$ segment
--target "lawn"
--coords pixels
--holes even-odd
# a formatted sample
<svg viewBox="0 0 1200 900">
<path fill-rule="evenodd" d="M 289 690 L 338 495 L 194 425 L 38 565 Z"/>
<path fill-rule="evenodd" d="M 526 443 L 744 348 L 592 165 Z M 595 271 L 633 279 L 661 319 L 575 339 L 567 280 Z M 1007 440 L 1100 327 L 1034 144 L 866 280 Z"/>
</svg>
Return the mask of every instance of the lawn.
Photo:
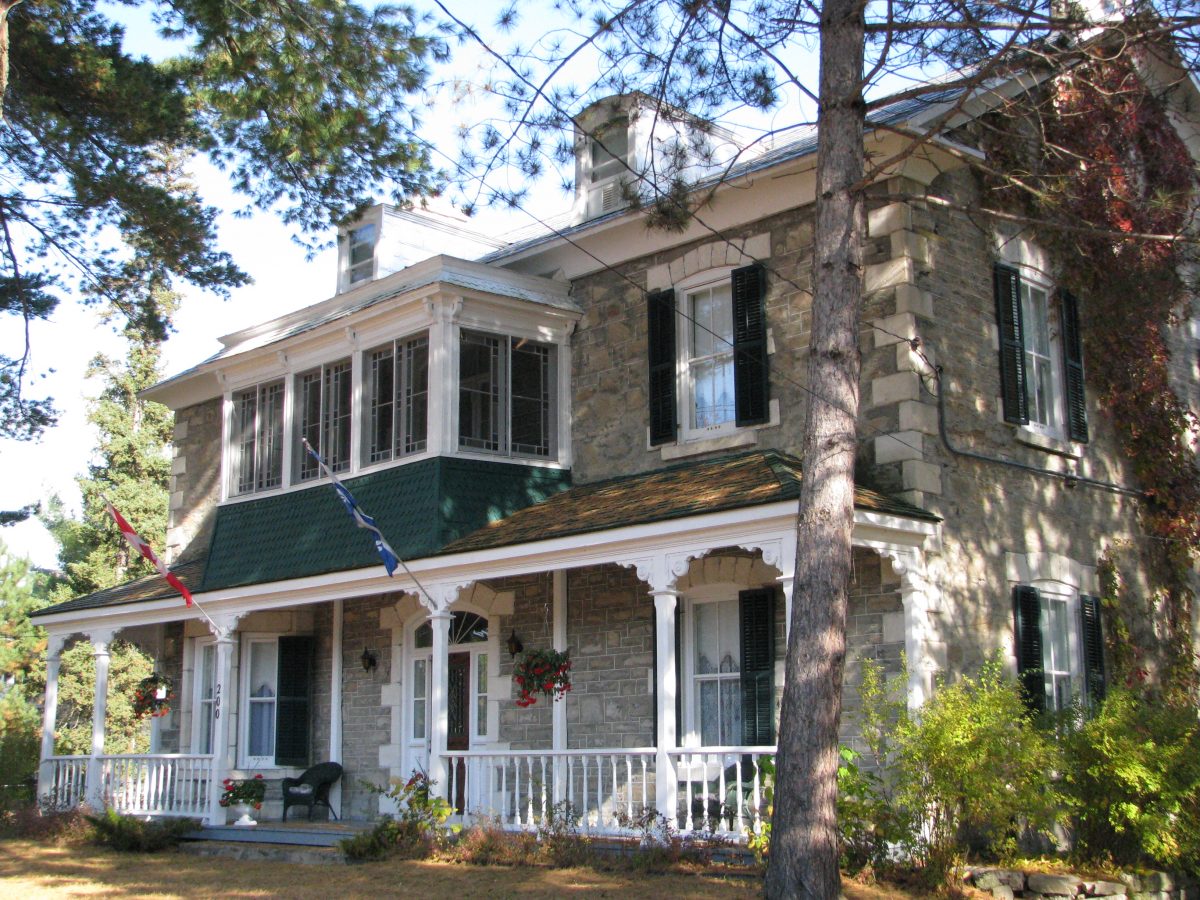
<svg viewBox="0 0 1200 900">
<path fill-rule="evenodd" d="M 197 857 L 170 852 L 155 855 L 119 853 L 86 845 L 44 846 L 25 840 L 0 841 L 0 896 L 28 900 L 51 897 L 224 898 L 370 898 L 420 896 L 421 900 L 463 900 L 489 897 L 558 898 L 576 895 L 604 898 L 751 898 L 761 896 L 761 880 L 710 874 L 649 874 L 627 871 L 606 872 L 585 868 L 557 869 L 530 867 L 476 866 L 428 861 L 398 860 L 357 865 L 296 866 L 272 862 L 250 862 Z M 863 886 L 848 881 L 845 886 L 846 900 L 881 900 L 886 897 L 913 896 L 892 888 Z"/>
</svg>

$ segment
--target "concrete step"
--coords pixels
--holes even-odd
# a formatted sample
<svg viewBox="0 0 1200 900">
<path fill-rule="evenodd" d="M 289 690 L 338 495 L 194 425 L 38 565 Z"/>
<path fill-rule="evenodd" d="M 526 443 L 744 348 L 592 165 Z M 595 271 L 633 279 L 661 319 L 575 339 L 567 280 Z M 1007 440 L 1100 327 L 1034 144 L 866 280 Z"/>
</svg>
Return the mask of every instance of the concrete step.
<svg viewBox="0 0 1200 900">
<path fill-rule="evenodd" d="M 265 823 L 250 827 L 222 826 L 206 826 L 184 836 L 186 841 L 286 845 L 312 847 L 335 847 L 340 840 L 350 837 L 371 826 L 367 823 L 332 823 L 296 824 Z"/>
<path fill-rule="evenodd" d="M 180 853 L 204 857 L 214 857 L 240 860 L 269 861 L 308 865 L 342 865 L 347 862 L 343 853 L 334 847 L 320 846 L 300 846 L 293 844 L 263 843 L 244 841 L 224 841 L 208 839 L 181 842 L 178 849 Z"/>
</svg>

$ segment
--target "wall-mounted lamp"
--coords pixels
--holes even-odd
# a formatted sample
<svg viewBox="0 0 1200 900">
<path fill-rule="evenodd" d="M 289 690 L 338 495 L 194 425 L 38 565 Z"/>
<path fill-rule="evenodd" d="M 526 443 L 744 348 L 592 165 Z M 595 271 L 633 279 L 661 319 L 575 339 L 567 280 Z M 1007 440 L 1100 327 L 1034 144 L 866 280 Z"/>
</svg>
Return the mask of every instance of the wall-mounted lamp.
<svg viewBox="0 0 1200 900">
<path fill-rule="evenodd" d="M 510 635 L 506 642 L 506 645 L 511 657 L 523 651 L 523 644 L 520 639 L 515 635 L 515 628 Z"/>
<path fill-rule="evenodd" d="M 361 661 L 364 671 L 369 672 L 376 668 L 378 661 L 377 655 L 375 651 L 370 649 L 364 649 L 361 657 Z"/>
</svg>

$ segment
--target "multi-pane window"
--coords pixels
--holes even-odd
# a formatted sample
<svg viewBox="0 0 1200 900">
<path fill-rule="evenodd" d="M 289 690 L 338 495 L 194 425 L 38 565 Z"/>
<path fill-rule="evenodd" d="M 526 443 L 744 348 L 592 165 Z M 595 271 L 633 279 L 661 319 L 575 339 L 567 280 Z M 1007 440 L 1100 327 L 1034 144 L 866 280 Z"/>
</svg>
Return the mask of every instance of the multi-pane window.
<svg viewBox="0 0 1200 900">
<path fill-rule="evenodd" d="M 377 228 L 375 224 L 368 224 L 349 231 L 348 264 L 348 280 L 351 285 L 371 278 L 373 274 L 374 252 Z"/>
<path fill-rule="evenodd" d="M 332 471 L 337 472 L 349 470 L 351 449 L 352 393 L 351 362 L 348 358 L 303 373 L 296 378 L 296 414 L 299 433 L 324 459 Z M 296 454 L 298 480 L 307 480 L 320 475 L 318 463 L 308 453 L 300 452 Z"/>
<path fill-rule="evenodd" d="M 412 739 L 425 739 L 427 732 L 427 712 L 429 689 L 427 676 L 429 663 L 428 656 L 414 659 L 413 664 L 412 695 L 413 724 Z"/>
<path fill-rule="evenodd" d="M 701 746 L 735 745 L 742 742 L 741 651 L 739 635 L 739 605 L 737 600 L 697 603 L 694 607 L 693 730 L 699 735 Z"/>
<path fill-rule="evenodd" d="M 248 718 L 246 754 L 251 765 L 273 765 L 275 761 L 276 705 L 278 690 L 278 644 L 276 640 L 251 641 L 249 646 L 248 675 Z"/>
<path fill-rule="evenodd" d="M 533 341 L 464 330 L 461 334 L 459 376 L 459 448 L 512 455 L 549 457 L 554 446 L 554 401 L 555 355 L 553 346 Z"/>
<path fill-rule="evenodd" d="M 194 731 L 193 746 L 196 753 L 204 754 L 213 753 L 213 735 L 215 699 L 216 644 L 209 642 L 197 646 L 196 675 L 196 684 L 197 688 L 194 718 Z"/>
<path fill-rule="evenodd" d="M 427 335 L 420 335 L 370 351 L 366 354 L 367 388 L 365 463 L 375 463 L 426 450 L 429 395 L 428 361 L 429 351 Z"/>
<path fill-rule="evenodd" d="M 475 666 L 475 691 L 476 713 L 475 717 L 476 733 L 481 737 L 485 737 L 487 733 L 487 698 L 488 684 L 487 675 L 488 655 L 485 653 L 476 655 L 474 662 Z"/>
<path fill-rule="evenodd" d="M 688 341 L 685 348 L 687 371 L 685 396 L 691 394 L 687 404 L 688 425 L 690 429 L 699 430 L 714 429 L 734 422 L 736 416 L 733 341 L 733 312 L 730 283 L 725 282 L 686 294 Z"/>
<path fill-rule="evenodd" d="M 284 384 L 282 380 L 256 386 L 233 394 L 232 484 L 230 493 L 241 494 L 274 488 L 282 485 Z"/>
<path fill-rule="evenodd" d="M 593 184 L 621 175 L 629 169 L 626 163 L 629 152 L 629 142 L 628 125 L 625 120 L 618 120 L 598 133 L 590 142 L 591 178 Z"/>
<path fill-rule="evenodd" d="M 1023 279 L 1020 286 L 1023 319 L 1025 331 L 1024 353 L 1025 361 L 1025 388 L 1029 422 L 1051 429 L 1060 428 L 1060 412 L 1062 405 L 1056 386 L 1055 363 L 1051 348 L 1052 343 L 1050 293 L 1046 287 Z"/>
<path fill-rule="evenodd" d="M 1070 617 L 1066 598 L 1054 596 L 1043 592 L 1041 596 L 1041 615 L 1043 670 L 1046 696 L 1049 707 L 1055 711 L 1065 710 L 1070 704 L 1072 696 L 1070 649 Z"/>
</svg>

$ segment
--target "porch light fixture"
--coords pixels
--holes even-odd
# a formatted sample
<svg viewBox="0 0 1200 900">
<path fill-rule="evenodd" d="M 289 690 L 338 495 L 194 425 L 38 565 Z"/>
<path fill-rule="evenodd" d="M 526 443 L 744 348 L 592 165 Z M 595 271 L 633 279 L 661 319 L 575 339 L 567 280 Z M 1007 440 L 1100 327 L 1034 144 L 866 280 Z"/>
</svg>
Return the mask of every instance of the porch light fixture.
<svg viewBox="0 0 1200 900">
<path fill-rule="evenodd" d="M 364 671 L 369 672 L 376 668 L 378 661 L 376 651 L 369 649 L 364 649 L 361 656 L 361 660 Z"/>
<path fill-rule="evenodd" d="M 523 651 L 523 644 L 520 639 L 515 635 L 515 628 L 510 635 L 506 642 L 506 646 L 511 656 L 516 657 L 514 656 Z"/>
</svg>

